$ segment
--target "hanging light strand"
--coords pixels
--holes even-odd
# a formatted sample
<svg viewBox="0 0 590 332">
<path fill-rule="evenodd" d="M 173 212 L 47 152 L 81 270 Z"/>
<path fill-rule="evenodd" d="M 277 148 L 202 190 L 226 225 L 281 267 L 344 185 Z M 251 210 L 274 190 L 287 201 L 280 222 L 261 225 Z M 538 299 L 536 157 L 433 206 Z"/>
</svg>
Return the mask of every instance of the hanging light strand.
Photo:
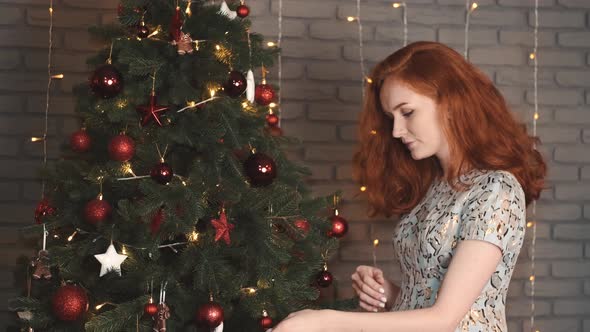
<svg viewBox="0 0 590 332">
<path fill-rule="evenodd" d="M 63 78 L 63 75 L 56 75 L 53 77 L 51 66 L 52 66 L 52 58 L 53 36 L 53 0 L 49 0 L 49 18 L 48 41 L 48 54 L 47 69 L 48 77 L 46 93 L 46 102 L 45 109 L 44 126 L 44 130 L 42 138 L 43 144 L 43 167 L 46 167 L 47 163 L 47 145 L 48 123 L 48 117 L 50 102 L 50 92 L 53 78 Z M 46 184 L 45 178 L 42 178 L 41 189 L 41 199 L 43 199 L 45 194 L 45 190 Z M 32 138 L 32 141 L 38 141 L 39 139 Z"/>
<path fill-rule="evenodd" d="M 393 7 L 397 9 L 397 8 L 401 8 L 402 12 L 403 26 L 403 47 L 407 46 L 408 40 L 408 32 L 407 11 L 407 5 L 404 1 L 400 3 L 393 3 Z"/>
<path fill-rule="evenodd" d="M 473 11 L 478 8 L 478 4 L 474 2 L 475 3 L 471 3 L 471 0 L 466 0 L 466 12 L 465 21 L 464 46 L 464 55 L 465 59 L 468 59 L 469 37 L 470 18 Z"/>
<path fill-rule="evenodd" d="M 534 100 L 533 129 L 533 136 L 537 137 L 537 121 L 539 117 L 538 108 L 538 39 L 538 29 L 539 25 L 538 4 L 538 0 L 535 0 L 534 7 L 534 45 L 533 52 L 531 55 L 533 62 L 533 78 Z M 529 279 L 531 288 L 531 308 L 530 327 L 530 331 L 537 331 L 535 328 L 535 284 L 536 280 L 535 261 L 536 232 L 537 228 L 536 215 L 536 199 L 532 203 L 532 225 L 531 225 L 533 233 L 531 245 L 531 275 Z M 533 142 L 533 147 L 536 151 L 537 147 L 536 142 Z"/>
<path fill-rule="evenodd" d="M 281 127 L 282 118 L 282 114 L 283 108 L 281 107 L 282 97 L 282 50 L 278 55 L 278 94 L 277 99 L 280 110 L 277 114 L 278 120 L 278 127 Z M 277 47 L 281 48 L 282 37 L 283 33 L 283 28 L 282 24 L 283 18 L 282 16 L 283 12 L 283 0 L 279 0 L 278 19 L 278 32 Z"/>
<path fill-rule="evenodd" d="M 363 101 L 365 96 L 365 91 L 364 87 L 366 78 L 367 80 L 366 74 L 364 57 L 363 40 L 363 26 L 361 20 L 361 5 L 360 0 L 357 0 L 356 3 L 357 15 L 356 19 L 358 27 L 359 37 L 359 50 L 360 60 L 361 82 L 361 88 Z"/>
</svg>

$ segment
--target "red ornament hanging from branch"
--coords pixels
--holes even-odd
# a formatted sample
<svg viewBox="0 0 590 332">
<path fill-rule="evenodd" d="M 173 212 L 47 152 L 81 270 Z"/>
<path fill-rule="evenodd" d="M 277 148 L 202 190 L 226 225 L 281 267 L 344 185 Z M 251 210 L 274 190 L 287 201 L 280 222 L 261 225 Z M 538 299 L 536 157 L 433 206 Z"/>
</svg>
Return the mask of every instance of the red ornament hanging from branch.
<svg viewBox="0 0 590 332">
<path fill-rule="evenodd" d="M 148 105 L 141 105 L 137 107 L 138 112 L 142 113 L 143 118 L 141 122 L 143 127 L 152 121 L 154 121 L 158 126 L 162 127 L 163 126 L 162 122 L 160 118 L 162 112 L 169 110 L 169 106 L 157 105 L 157 98 L 155 92 L 151 92 L 149 103 Z"/>
<path fill-rule="evenodd" d="M 176 6 L 175 11 L 172 17 L 169 30 L 170 34 L 170 37 L 173 42 L 177 42 L 180 40 L 181 34 L 181 30 L 183 23 L 181 10 L 179 6 Z"/>
<path fill-rule="evenodd" d="M 231 245 L 230 232 L 236 226 L 228 222 L 224 206 L 222 208 L 219 219 L 212 219 L 211 222 L 216 231 L 215 242 L 217 242 L 221 239 L 223 239 L 227 245 Z"/>
</svg>

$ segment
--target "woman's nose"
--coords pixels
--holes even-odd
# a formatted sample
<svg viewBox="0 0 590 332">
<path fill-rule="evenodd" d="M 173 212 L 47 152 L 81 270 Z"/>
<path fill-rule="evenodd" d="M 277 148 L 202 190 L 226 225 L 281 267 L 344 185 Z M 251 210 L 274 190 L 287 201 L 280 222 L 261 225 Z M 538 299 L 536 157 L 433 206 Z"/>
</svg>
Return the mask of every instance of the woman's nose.
<svg viewBox="0 0 590 332">
<path fill-rule="evenodd" d="M 403 121 L 394 121 L 392 134 L 394 138 L 399 138 L 403 136 L 406 132 L 406 130 L 405 125 L 401 122 Z"/>
</svg>

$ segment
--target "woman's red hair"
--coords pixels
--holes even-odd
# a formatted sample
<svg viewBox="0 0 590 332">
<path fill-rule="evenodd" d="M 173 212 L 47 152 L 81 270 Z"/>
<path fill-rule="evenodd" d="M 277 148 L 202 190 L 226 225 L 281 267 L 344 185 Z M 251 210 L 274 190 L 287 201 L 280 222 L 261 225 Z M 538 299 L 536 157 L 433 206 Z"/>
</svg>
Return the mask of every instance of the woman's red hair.
<svg viewBox="0 0 590 332">
<path fill-rule="evenodd" d="M 464 59 L 460 54 L 445 45 L 434 42 L 415 42 L 393 53 L 376 66 L 371 75 L 373 82 L 367 86 L 364 108 L 360 116 L 359 135 L 360 142 L 353 160 L 354 179 L 367 188 L 371 217 L 380 214 L 388 217 L 394 214 L 407 213 L 421 201 L 433 181 L 444 174 L 436 156 L 414 161 L 402 142 L 392 136 L 393 122 L 384 114 L 380 101 L 380 90 L 386 78 L 390 76 L 421 94 L 425 95 L 436 101 L 439 119 L 449 145 L 451 160 L 446 178 L 455 190 L 465 190 L 467 185 L 454 182 L 462 174 L 472 169 L 509 171 L 517 178 L 523 189 L 527 205 L 533 200 L 538 199 L 543 188 L 546 171 L 546 165 L 541 155 L 534 147 L 538 139 L 527 134 L 525 125 L 519 123 L 509 110 L 503 97 L 486 75 Z"/>
</svg>

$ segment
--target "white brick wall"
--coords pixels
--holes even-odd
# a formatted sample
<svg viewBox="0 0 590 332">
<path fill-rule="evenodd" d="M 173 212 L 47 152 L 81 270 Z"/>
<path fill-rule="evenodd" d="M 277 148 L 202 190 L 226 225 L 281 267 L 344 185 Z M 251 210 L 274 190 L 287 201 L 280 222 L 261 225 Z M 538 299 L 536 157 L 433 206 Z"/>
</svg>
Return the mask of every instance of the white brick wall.
<svg viewBox="0 0 590 332">
<path fill-rule="evenodd" d="M 543 143 L 540 148 L 550 165 L 548 186 L 537 206 L 536 288 L 537 298 L 537 328 L 541 331 L 590 331 L 590 4 L 590 0 L 540 0 L 539 63 L 539 89 L 540 115 L 538 133 Z M 351 231 L 330 266 L 337 279 L 335 287 L 325 292 L 325 296 L 347 297 L 352 295 L 348 279 L 356 264 L 372 264 L 371 240 L 377 236 L 383 243 L 378 252 L 379 265 L 395 280 L 399 280 L 399 272 L 391 250 L 392 221 L 367 219 L 364 204 L 351 180 L 350 160 L 356 139 L 355 133 L 361 100 L 357 23 L 347 23 L 345 17 L 357 15 L 353 0 L 284 0 L 283 87 L 283 127 L 287 134 L 303 138 L 303 147 L 289 150 L 289 154 L 307 164 L 315 174 L 309 179 L 316 194 L 326 194 L 340 188 L 345 192 L 341 214 L 349 219 Z M 47 39 L 47 0 L 0 0 L 0 169 L 0 247 L 3 251 L 0 267 L 3 272 L 12 269 L 19 254 L 32 254 L 18 237 L 17 228 L 31 223 L 34 206 L 39 196 L 39 186 L 34 180 L 41 156 L 40 145 L 31 143 L 27 138 L 42 131 Z M 484 0 L 471 18 L 470 59 L 493 79 L 519 117 L 530 123 L 532 112 L 532 63 L 528 58 L 532 46 L 533 0 Z M 54 61 L 55 69 L 66 73 L 66 78 L 54 86 L 49 124 L 49 151 L 51 158 L 56 156 L 59 143 L 78 126 L 73 117 L 72 86 L 87 79 L 86 57 L 101 46 L 87 37 L 86 26 L 115 21 L 117 0 L 55 0 Z M 464 0 L 405 0 L 408 5 L 409 41 L 437 40 L 463 52 Z M 368 68 L 401 46 L 403 40 L 401 11 L 391 8 L 391 0 L 362 0 L 364 53 Z M 531 235 L 529 231 L 514 274 L 508 301 L 509 331 L 514 332 L 529 331 L 529 314 Z M 269 40 L 276 40 L 278 0 L 246 0 L 251 9 L 254 30 L 264 33 Z M 14 287 L 21 284 L 8 271 L 0 274 L 0 298 L 4 300 L 15 294 Z M 0 308 L 0 328 L 14 316 Z M 276 67 L 268 79 L 277 79 Z"/>
</svg>

